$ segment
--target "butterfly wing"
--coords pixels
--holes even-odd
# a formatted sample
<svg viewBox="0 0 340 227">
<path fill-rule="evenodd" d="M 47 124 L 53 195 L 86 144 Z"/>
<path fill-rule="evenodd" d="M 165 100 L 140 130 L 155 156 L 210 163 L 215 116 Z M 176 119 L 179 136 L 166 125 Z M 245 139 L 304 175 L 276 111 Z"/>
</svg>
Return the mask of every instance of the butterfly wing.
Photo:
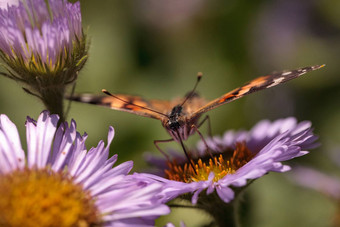
<svg viewBox="0 0 340 227">
<path fill-rule="evenodd" d="M 280 84 L 298 77 L 306 73 L 323 67 L 325 65 L 318 65 L 314 66 L 306 67 L 288 71 L 278 72 L 268 75 L 259 77 L 251 81 L 240 87 L 235 89 L 212 101 L 203 106 L 194 112 L 191 117 L 194 117 L 224 104 L 231 102 L 244 96 L 263 89 L 275 86 Z"/>
<path fill-rule="evenodd" d="M 109 108 L 134 114 L 146 117 L 162 120 L 167 117 L 165 116 L 171 109 L 171 105 L 170 101 L 162 100 L 148 100 L 141 98 L 143 97 L 129 95 L 119 94 L 114 94 L 117 98 L 110 96 L 99 95 L 87 94 L 82 94 L 78 95 L 74 95 L 66 98 L 70 100 L 85 103 L 109 107 Z"/>
</svg>

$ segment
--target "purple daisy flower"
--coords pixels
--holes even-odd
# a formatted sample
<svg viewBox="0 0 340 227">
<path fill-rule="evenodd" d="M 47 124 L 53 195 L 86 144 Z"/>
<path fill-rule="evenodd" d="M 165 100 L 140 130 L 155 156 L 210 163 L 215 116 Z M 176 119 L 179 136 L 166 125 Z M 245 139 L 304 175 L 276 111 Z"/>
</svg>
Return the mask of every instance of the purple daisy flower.
<svg viewBox="0 0 340 227">
<path fill-rule="evenodd" d="M 160 202 L 162 185 L 158 183 L 144 183 L 142 179 L 127 175 L 133 166 L 132 161 L 125 162 L 113 168 L 112 167 L 117 160 L 117 154 L 108 159 L 110 145 L 114 136 L 114 129 L 110 126 L 108 136 L 108 143 L 105 147 L 103 140 L 88 151 L 85 146 L 87 135 L 81 136 L 76 130 L 76 123 L 72 120 L 70 125 L 63 123 L 57 128 L 59 117 L 44 111 L 36 121 L 28 117 L 26 124 L 27 146 L 27 156 L 22 148 L 16 126 L 12 123 L 6 115 L 0 115 L 0 191 L 1 195 L 0 202 L 0 225 L 9 226 L 36 226 L 37 222 L 41 226 L 92 226 L 96 225 L 111 226 L 153 226 L 155 217 L 169 213 L 169 208 Z"/>
<path fill-rule="evenodd" d="M 223 201 L 227 203 L 234 199 L 236 191 L 238 192 L 247 185 L 250 180 L 254 180 L 261 177 L 269 172 L 286 172 L 291 168 L 281 162 L 288 160 L 307 154 L 309 149 L 313 148 L 318 145 L 315 142 L 317 138 L 312 132 L 311 123 L 306 121 L 297 124 L 296 118 L 287 118 L 278 120 L 271 122 L 267 120 L 261 121 L 249 131 L 227 131 L 222 137 L 218 136 L 205 139 L 210 151 L 207 151 L 206 145 L 200 140 L 196 150 L 190 152 L 192 166 L 183 154 L 173 151 L 170 152 L 171 160 L 166 160 L 149 156 L 148 161 L 157 167 L 164 174 L 157 176 L 151 175 L 147 175 L 150 179 L 162 182 L 167 185 L 164 191 L 167 195 L 166 199 L 170 200 L 188 192 L 193 193 L 191 200 L 193 204 L 197 203 L 201 197 L 206 197 L 199 194 L 206 189 L 207 196 L 216 191 L 218 197 Z M 191 167 L 194 166 L 195 170 Z"/>
<path fill-rule="evenodd" d="M 77 79 L 78 73 L 85 64 L 87 57 L 88 47 L 85 35 L 82 30 L 80 5 L 79 1 L 73 4 L 63 0 L 21 0 L 16 4 L 10 5 L 0 8 L 0 57 L 5 63 L 4 67 L 8 72 L 0 72 L 0 74 L 9 78 L 27 85 L 26 92 L 40 98 L 51 113 L 56 113 L 63 119 L 63 102 L 65 86 L 72 83 Z"/>
<path fill-rule="evenodd" d="M 48 70 L 53 71 L 59 67 L 63 67 L 70 59 L 73 53 L 73 49 L 78 48 L 76 43 L 84 38 L 82 30 L 81 21 L 80 2 L 72 4 L 62 0 L 29 0 L 25 1 L 21 0 L 18 5 L 11 5 L 4 9 L 0 9 L 0 27 L 1 31 L 0 40 L 0 48 L 4 59 L 11 62 L 14 61 L 24 64 L 28 67 L 32 67 L 31 70 L 40 70 L 44 72 Z"/>
</svg>

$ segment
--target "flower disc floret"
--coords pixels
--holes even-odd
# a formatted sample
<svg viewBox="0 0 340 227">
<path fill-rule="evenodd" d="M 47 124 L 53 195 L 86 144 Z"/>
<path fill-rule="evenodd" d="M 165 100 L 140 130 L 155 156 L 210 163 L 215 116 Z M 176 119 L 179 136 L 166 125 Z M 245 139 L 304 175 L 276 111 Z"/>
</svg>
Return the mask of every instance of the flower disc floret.
<svg viewBox="0 0 340 227">
<path fill-rule="evenodd" d="M 92 198 L 89 192 L 84 191 L 80 184 L 75 184 L 67 174 L 60 173 L 56 173 L 47 169 L 27 169 L 23 171 L 14 171 L 9 174 L 0 177 L 0 193 L 2 197 L 0 200 L 0 226 L 36 226 L 38 222 L 40 226 L 80 226 L 85 223 L 89 226 L 94 225 L 100 225 L 101 218 Z"/>
<path fill-rule="evenodd" d="M 164 169 L 166 178 L 177 181 L 188 183 L 195 182 L 204 181 L 208 180 L 210 173 L 214 174 L 213 182 L 217 182 L 228 174 L 232 174 L 234 173 L 253 158 L 254 154 L 249 151 L 244 143 L 237 142 L 235 151 L 231 149 L 226 151 L 221 154 L 217 154 L 213 157 L 210 157 L 210 155 L 206 155 L 206 157 L 198 158 L 198 160 L 192 159 L 190 160 L 192 165 L 185 163 L 179 166 L 174 159 L 172 162 L 167 161 L 168 169 Z M 192 168 L 193 165 L 195 169 Z"/>
</svg>

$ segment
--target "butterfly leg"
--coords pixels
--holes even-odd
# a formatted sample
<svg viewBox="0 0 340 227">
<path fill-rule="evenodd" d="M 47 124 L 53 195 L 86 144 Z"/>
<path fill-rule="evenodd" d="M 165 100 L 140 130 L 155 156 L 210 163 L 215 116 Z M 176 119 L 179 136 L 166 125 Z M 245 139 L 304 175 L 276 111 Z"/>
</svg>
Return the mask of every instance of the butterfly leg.
<svg viewBox="0 0 340 227">
<path fill-rule="evenodd" d="M 163 140 L 154 140 L 154 144 L 159 151 L 168 159 L 166 160 L 170 160 L 168 155 L 158 146 L 158 143 L 165 143 L 174 141 L 174 140 L 172 137 L 171 139 Z"/>
<path fill-rule="evenodd" d="M 211 126 L 210 116 L 208 115 L 206 115 L 204 119 L 197 125 L 197 128 L 200 128 L 207 120 L 208 127 L 208 131 L 209 137 L 212 137 L 212 133 Z"/>
<path fill-rule="evenodd" d="M 165 143 L 174 141 L 173 137 L 172 139 L 162 140 L 154 140 L 154 144 L 159 151 L 166 157 L 169 162 L 170 160 L 170 159 L 168 155 L 158 146 L 158 143 Z M 188 161 L 190 165 L 193 169 L 196 174 L 197 174 L 193 164 L 191 161 L 191 160 L 187 152 L 184 144 L 182 140 L 183 139 L 180 139 L 180 143 Z M 178 131 L 177 132 L 179 135 Z"/>
<path fill-rule="evenodd" d="M 177 129 L 176 132 L 178 136 L 179 140 L 179 141 L 185 154 L 188 161 L 193 170 L 196 174 L 198 174 L 195 168 L 194 164 L 190 158 L 190 157 L 187 151 L 183 142 L 182 138 L 181 138 L 179 133 Z"/>
<path fill-rule="evenodd" d="M 211 157 L 212 159 L 213 157 L 213 156 L 209 147 L 201 132 L 199 130 L 197 126 L 193 125 L 190 127 L 195 130 L 198 134 L 206 147 L 208 153 Z"/>
</svg>

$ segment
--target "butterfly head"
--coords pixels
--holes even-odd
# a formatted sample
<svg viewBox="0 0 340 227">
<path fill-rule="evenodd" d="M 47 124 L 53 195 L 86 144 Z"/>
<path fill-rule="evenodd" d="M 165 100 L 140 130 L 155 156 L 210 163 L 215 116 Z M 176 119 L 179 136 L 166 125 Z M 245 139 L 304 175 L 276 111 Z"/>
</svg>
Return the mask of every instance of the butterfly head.
<svg viewBox="0 0 340 227">
<path fill-rule="evenodd" d="M 167 121 L 167 124 L 168 128 L 174 131 L 180 128 L 181 126 L 181 119 L 180 119 L 182 111 L 182 106 L 180 105 L 176 105 L 172 110 Z"/>
</svg>

